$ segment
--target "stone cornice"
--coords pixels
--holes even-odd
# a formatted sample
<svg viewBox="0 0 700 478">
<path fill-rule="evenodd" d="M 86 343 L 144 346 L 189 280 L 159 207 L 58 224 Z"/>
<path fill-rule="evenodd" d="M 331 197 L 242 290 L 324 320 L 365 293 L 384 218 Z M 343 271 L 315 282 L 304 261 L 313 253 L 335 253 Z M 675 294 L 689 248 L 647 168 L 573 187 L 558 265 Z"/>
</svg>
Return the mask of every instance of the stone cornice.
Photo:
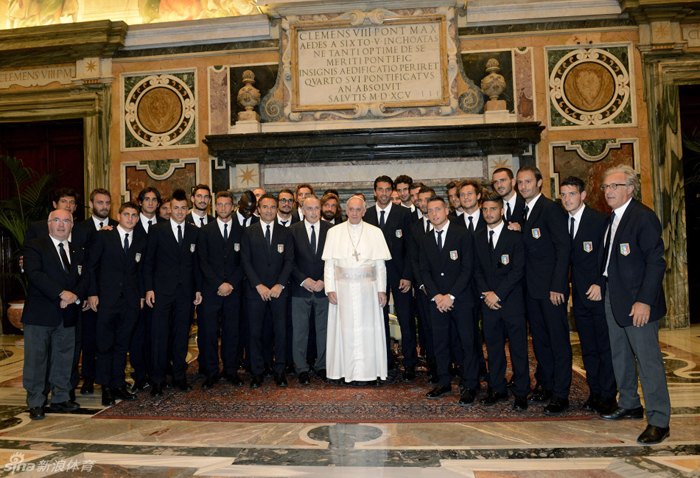
<svg viewBox="0 0 700 478">
<path fill-rule="evenodd" d="M 622 12 L 618 0 L 557 0 L 517 2 L 500 2 L 496 3 L 486 0 L 475 0 L 466 5 L 466 25 L 470 26 L 493 25 L 507 25 L 537 22 L 567 21 L 596 18 L 618 18 Z"/>
<path fill-rule="evenodd" d="M 406 9 L 433 8 L 443 6 L 462 8 L 471 0 L 257 0 L 258 7 L 273 18 L 278 18 L 291 15 L 312 15 L 324 13 L 343 13 L 354 10 L 371 11 L 379 8 L 391 10 Z"/>
<path fill-rule="evenodd" d="M 700 1 L 694 0 L 679 0 L 675 1 L 661 0 L 620 0 L 620 5 L 623 12 L 630 14 L 638 24 L 643 24 L 662 21 L 679 22 L 684 22 L 688 23 L 693 22 L 700 21 Z"/>
<path fill-rule="evenodd" d="M 10 68 L 47 65 L 52 64 L 69 64 L 88 57 L 111 58 L 117 49 L 123 47 L 127 29 L 127 24 L 120 21 L 103 20 L 97 21 L 34 27 L 6 30 L 0 30 L 0 68 Z"/>
</svg>

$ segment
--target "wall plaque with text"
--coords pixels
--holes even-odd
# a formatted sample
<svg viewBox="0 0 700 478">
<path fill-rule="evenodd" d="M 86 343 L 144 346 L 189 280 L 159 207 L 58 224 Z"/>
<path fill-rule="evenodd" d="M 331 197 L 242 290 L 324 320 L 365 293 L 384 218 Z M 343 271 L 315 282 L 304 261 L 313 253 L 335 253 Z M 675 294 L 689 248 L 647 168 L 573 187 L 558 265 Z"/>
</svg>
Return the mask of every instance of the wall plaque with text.
<svg viewBox="0 0 700 478">
<path fill-rule="evenodd" d="M 449 104 L 447 73 L 446 34 L 446 18 L 442 15 L 426 15 L 418 17 L 385 19 L 381 24 L 352 26 L 350 20 L 319 22 L 296 22 L 291 24 L 290 33 L 292 45 L 292 111 L 303 111 L 353 109 L 359 104 L 380 104 L 386 107 L 436 106 Z"/>
</svg>

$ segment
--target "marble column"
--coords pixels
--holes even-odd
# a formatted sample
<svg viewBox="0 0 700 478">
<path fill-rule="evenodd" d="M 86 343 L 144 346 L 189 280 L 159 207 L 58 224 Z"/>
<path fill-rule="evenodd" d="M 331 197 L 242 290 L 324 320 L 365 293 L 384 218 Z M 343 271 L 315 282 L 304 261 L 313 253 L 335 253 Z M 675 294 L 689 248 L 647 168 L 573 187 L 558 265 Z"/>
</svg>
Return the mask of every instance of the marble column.
<svg viewBox="0 0 700 478">
<path fill-rule="evenodd" d="M 110 133 L 109 128 L 111 113 L 111 98 L 109 87 L 106 86 L 95 92 L 96 108 L 92 113 L 84 117 L 84 146 L 85 180 L 84 184 L 86 195 L 96 188 L 110 188 L 110 176 L 111 160 L 109 154 L 109 139 Z"/>
</svg>

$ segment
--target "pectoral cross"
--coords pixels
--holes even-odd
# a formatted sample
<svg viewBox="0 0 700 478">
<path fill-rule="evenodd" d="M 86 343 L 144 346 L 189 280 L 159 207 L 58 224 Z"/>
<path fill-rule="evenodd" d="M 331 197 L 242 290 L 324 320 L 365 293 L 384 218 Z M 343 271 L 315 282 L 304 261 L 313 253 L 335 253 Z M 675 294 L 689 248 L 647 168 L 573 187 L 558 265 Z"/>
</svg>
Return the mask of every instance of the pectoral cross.
<svg viewBox="0 0 700 478">
<path fill-rule="evenodd" d="M 356 249 L 355 251 L 352 255 L 355 257 L 356 261 L 360 262 L 359 261 L 359 258 L 360 254 Z"/>
</svg>

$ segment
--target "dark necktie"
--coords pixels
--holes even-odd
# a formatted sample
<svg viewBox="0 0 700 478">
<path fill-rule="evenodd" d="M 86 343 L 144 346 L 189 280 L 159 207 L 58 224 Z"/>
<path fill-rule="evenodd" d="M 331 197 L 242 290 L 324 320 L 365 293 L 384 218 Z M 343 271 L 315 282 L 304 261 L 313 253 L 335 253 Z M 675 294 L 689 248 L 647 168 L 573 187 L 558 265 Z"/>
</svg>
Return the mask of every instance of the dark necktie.
<svg viewBox="0 0 700 478">
<path fill-rule="evenodd" d="M 526 223 L 528 218 L 529 209 L 529 206 L 526 205 L 523 210 L 523 227 Z"/>
<path fill-rule="evenodd" d="M 490 232 L 489 230 L 489 236 L 488 243 L 491 250 L 495 249 L 494 248 L 493 238 L 495 231 L 491 230 Z"/>
<path fill-rule="evenodd" d="M 271 235 L 270 226 L 268 223 L 265 234 L 265 239 L 268 246 L 268 249 L 271 245 Z"/>
<path fill-rule="evenodd" d="M 310 242 L 312 250 L 315 255 L 316 251 L 316 246 L 317 240 L 314 225 L 311 225 L 311 231 Z"/>
<path fill-rule="evenodd" d="M 225 242 L 227 241 L 228 237 L 228 233 L 227 228 L 228 224 L 224 224 L 223 238 Z"/>
<path fill-rule="evenodd" d="M 151 225 L 152 227 L 152 220 L 148 220 L 148 228 L 146 232 L 148 233 L 150 230 Z"/>
<path fill-rule="evenodd" d="M 280 222 L 282 223 L 281 224 L 285 227 L 287 227 L 287 224 L 288 220 L 284 220 Z"/>
<path fill-rule="evenodd" d="M 380 218 L 379 225 L 380 229 L 383 229 L 385 225 L 385 211 L 380 211 Z"/>
<path fill-rule="evenodd" d="M 124 250 L 125 254 L 128 253 L 129 246 L 129 242 L 128 238 L 129 234 L 127 233 L 125 234 L 124 243 Z"/>
<path fill-rule="evenodd" d="M 469 231 L 473 233 L 474 231 L 473 218 L 472 216 L 468 216 L 469 223 L 468 227 Z"/>
<path fill-rule="evenodd" d="M 183 240 L 182 230 L 180 225 L 177 226 L 178 232 L 178 244 L 181 244 Z"/>
<path fill-rule="evenodd" d="M 574 239 L 575 223 L 575 218 L 573 217 L 571 217 L 570 226 L 570 235 L 572 240 Z"/>
<path fill-rule="evenodd" d="M 59 252 L 63 265 L 64 270 L 66 274 L 70 273 L 71 265 L 68 259 L 67 253 L 66 252 L 64 248 L 64 244 L 62 242 L 58 244 L 59 248 Z"/>
<path fill-rule="evenodd" d="M 604 252 L 605 262 L 605 266 L 602 271 L 606 271 L 608 266 L 610 249 L 611 247 L 612 234 L 612 230 L 615 218 L 615 213 L 613 212 L 611 213 L 608 231 L 606 237 L 605 247 Z"/>
<path fill-rule="evenodd" d="M 204 222 L 204 218 L 202 218 L 204 217 L 200 218 L 200 227 L 203 227 L 205 225 Z"/>
<path fill-rule="evenodd" d="M 104 222 L 100 222 L 99 225 L 99 227 L 100 229 L 104 227 Z"/>
<path fill-rule="evenodd" d="M 425 221 L 425 232 L 426 234 L 430 232 L 430 223 L 429 221 Z"/>
<path fill-rule="evenodd" d="M 439 230 L 441 231 L 437 231 L 438 236 L 437 241 L 438 247 L 441 252 L 443 248 L 442 237 L 442 233 L 445 231 Z"/>
<path fill-rule="evenodd" d="M 506 221 L 510 221 L 511 217 L 511 210 L 510 205 L 507 201 L 506 204 Z"/>
</svg>

